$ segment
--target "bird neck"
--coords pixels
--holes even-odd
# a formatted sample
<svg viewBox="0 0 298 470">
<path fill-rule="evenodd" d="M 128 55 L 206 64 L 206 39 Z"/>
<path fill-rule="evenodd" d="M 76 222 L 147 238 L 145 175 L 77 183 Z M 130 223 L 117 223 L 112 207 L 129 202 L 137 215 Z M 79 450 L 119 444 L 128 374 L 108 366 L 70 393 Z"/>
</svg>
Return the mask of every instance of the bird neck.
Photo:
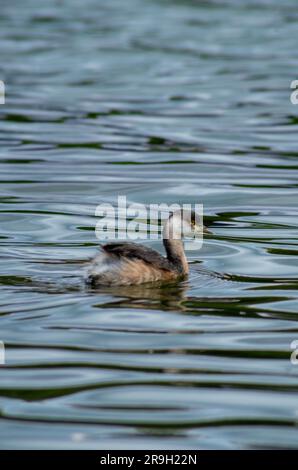
<svg viewBox="0 0 298 470">
<path fill-rule="evenodd" d="M 185 275 L 188 274 L 189 269 L 188 268 L 188 263 L 185 254 L 182 239 L 170 239 L 164 238 L 163 241 L 167 255 L 167 259 L 178 271 Z"/>
<path fill-rule="evenodd" d="M 185 254 L 182 240 L 181 239 L 181 216 L 177 219 L 174 215 L 169 218 L 165 224 L 163 230 L 163 241 L 167 255 L 168 260 L 174 267 L 178 272 L 184 275 L 188 274 L 188 263 Z"/>
</svg>

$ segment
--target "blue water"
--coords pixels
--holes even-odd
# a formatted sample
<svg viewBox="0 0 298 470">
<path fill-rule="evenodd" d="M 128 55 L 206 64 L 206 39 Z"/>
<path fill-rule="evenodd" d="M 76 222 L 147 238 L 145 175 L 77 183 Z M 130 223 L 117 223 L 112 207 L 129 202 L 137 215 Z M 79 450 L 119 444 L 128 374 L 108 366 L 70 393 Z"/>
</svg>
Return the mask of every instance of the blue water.
<svg viewBox="0 0 298 470">
<path fill-rule="evenodd" d="M 2 1 L 0 16 L 0 79 L 6 83 L 6 105 L 0 105 L 0 339 L 6 345 L 6 364 L 0 368 L 0 448 L 196 449 L 298 448 L 298 366 L 291 363 L 291 342 L 298 339 L 298 190 L 298 107 L 291 103 L 291 82 L 297 78 L 297 2 L 293 0 L 201 0 L 86 0 Z M 98 292 L 85 288 L 82 277 L 85 262 L 97 252 L 94 209 L 102 202 L 116 203 L 118 195 L 126 195 L 129 202 L 203 203 L 215 234 L 205 239 L 202 250 L 189 252 L 190 279 L 173 288 L 125 288 Z M 148 245 L 163 252 L 161 243 L 148 241 Z M 211 276 L 214 271 L 226 276 Z"/>
</svg>

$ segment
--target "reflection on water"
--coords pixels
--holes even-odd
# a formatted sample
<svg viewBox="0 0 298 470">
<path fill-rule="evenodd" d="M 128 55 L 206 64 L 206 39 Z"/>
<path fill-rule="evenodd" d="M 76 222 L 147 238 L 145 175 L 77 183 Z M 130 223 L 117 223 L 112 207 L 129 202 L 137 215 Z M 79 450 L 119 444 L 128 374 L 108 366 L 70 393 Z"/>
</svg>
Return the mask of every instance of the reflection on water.
<svg viewBox="0 0 298 470">
<path fill-rule="evenodd" d="M 4 448 L 293 448 L 298 447 L 297 412 L 298 367 L 290 364 L 291 344 L 297 337 L 298 280 L 297 257 L 298 214 L 297 205 L 297 109 L 290 101 L 290 83 L 297 78 L 296 43 L 297 6 L 295 0 L 223 1 L 135 0 L 102 2 L 73 0 L 40 2 L 4 2 L 0 16 L 0 79 L 6 82 L 6 104 L 0 106 L 0 199 L 1 221 L 0 246 L 0 340 L 5 341 L 7 365 L 0 370 L 0 446 Z M 190 279 L 176 285 L 90 290 L 83 283 L 84 264 L 97 250 L 94 209 L 101 202 L 115 203 L 119 194 L 126 195 L 128 202 L 155 203 L 204 203 L 205 214 L 214 234 L 206 239 L 202 250 L 189 252 Z M 146 242 L 163 253 L 160 242 Z"/>
</svg>

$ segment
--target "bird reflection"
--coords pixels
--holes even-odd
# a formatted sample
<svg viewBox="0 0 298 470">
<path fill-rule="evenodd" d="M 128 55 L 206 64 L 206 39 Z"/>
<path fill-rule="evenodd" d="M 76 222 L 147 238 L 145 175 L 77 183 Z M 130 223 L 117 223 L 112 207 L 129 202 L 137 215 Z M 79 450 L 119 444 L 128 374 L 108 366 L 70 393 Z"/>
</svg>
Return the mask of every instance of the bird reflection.
<svg viewBox="0 0 298 470">
<path fill-rule="evenodd" d="M 184 295 L 188 288 L 188 284 L 186 280 L 184 282 L 162 285 L 157 286 L 149 285 L 124 286 L 112 287 L 100 287 L 90 290 L 93 293 L 109 295 L 113 296 L 113 300 L 105 303 L 101 303 L 98 307 L 103 308 L 109 308 L 116 307 L 125 308 L 163 310 L 185 310 L 183 303 L 188 298 Z"/>
</svg>

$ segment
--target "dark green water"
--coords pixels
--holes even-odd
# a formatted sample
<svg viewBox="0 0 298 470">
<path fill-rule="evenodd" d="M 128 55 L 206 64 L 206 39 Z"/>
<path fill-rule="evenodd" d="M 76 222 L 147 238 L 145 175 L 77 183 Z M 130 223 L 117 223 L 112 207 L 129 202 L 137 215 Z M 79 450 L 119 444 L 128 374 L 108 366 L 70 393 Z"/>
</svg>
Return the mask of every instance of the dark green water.
<svg viewBox="0 0 298 470">
<path fill-rule="evenodd" d="M 291 342 L 298 339 L 298 188 L 298 108 L 290 102 L 290 83 L 297 78 L 297 4 L 296 0 L 199 1 L 159 0 L 3 1 L 0 13 L 0 79 L 6 82 L 6 104 L 0 106 L 0 295 L 0 339 L 6 344 L 6 366 L 0 369 L 0 448 L 224 448 L 298 448 L 298 366 L 290 363 Z M 83 262 L 96 252 L 94 209 L 99 203 L 116 201 L 118 194 L 125 194 L 130 202 L 202 202 L 215 228 L 200 252 L 189 252 L 190 281 L 169 289 L 132 289 L 98 293 L 86 290 L 82 281 Z M 231 279 L 221 279 L 200 273 L 202 269 L 232 274 Z M 147 243 L 162 251 L 160 243 Z"/>
</svg>

